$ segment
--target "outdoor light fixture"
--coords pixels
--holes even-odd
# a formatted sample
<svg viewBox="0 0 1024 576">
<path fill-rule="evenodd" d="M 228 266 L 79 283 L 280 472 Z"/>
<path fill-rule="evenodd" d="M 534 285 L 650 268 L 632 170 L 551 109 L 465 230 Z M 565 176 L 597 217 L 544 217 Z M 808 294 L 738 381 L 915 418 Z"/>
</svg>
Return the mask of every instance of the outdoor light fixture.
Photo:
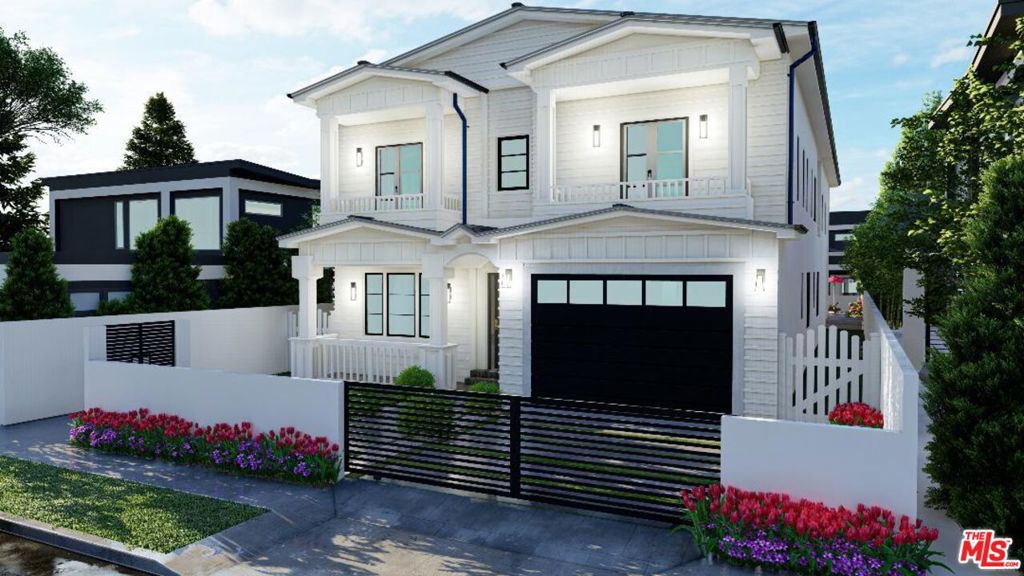
<svg viewBox="0 0 1024 576">
<path fill-rule="evenodd" d="M 452 301 L 452 285 L 449 281 L 447 284 L 447 298 L 449 305 Z"/>
<path fill-rule="evenodd" d="M 701 114 L 699 117 L 699 139 L 708 139 L 708 114 Z"/>
<path fill-rule="evenodd" d="M 512 268 L 506 268 L 501 278 L 500 283 L 500 287 L 503 288 L 508 289 L 512 288 Z"/>
<path fill-rule="evenodd" d="M 761 293 L 765 292 L 765 281 L 766 271 L 763 267 L 756 270 L 755 276 L 754 287 L 754 292 Z"/>
<path fill-rule="evenodd" d="M 356 166 L 360 168 L 363 164 L 363 155 L 362 148 L 357 146 L 356 151 Z"/>
<path fill-rule="evenodd" d="M 354 281 L 350 283 L 350 300 L 352 301 L 356 301 L 357 299 L 357 290 L 356 281 L 355 283 Z"/>
<path fill-rule="evenodd" d="M 595 148 L 601 146 L 601 140 L 600 125 L 593 125 L 592 138 L 592 144 Z"/>
</svg>

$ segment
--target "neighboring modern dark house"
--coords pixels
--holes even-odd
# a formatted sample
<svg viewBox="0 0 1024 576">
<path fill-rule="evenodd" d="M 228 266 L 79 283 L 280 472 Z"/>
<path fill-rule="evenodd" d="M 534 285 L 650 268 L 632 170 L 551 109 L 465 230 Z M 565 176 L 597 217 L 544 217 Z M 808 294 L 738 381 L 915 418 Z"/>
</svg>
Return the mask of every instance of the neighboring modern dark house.
<svg viewBox="0 0 1024 576">
<path fill-rule="evenodd" d="M 101 301 L 123 297 L 130 289 L 130 270 L 134 257 L 134 239 L 162 218 L 173 214 L 188 221 L 192 228 L 197 263 L 202 265 L 201 278 L 215 294 L 215 281 L 224 276 L 221 248 L 228 223 L 241 218 L 248 218 L 260 224 L 269 224 L 283 233 L 297 230 L 319 197 L 319 181 L 242 160 L 227 160 L 158 168 L 106 172 L 45 178 L 43 182 L 50 189 L 50 231 L 55 243 L 55 259 L 62 276 L 68 280 L 73 303 L 78 313 L 88 313 L 96 309 Z"/>
<path fill-rule="evenodd" d="M 843 267 L 843 261 L 846 243 L 852 238 L 853 229 L 865 220 L 870 210 L 861 211 L 834 211 L 829 213 L 829 276 L 836 275 L 844 278 L 844 282 L 839 285 L 829 285 L 836 302 L 842 310 L 860 294 L 856 282 Z"/>
</svg>

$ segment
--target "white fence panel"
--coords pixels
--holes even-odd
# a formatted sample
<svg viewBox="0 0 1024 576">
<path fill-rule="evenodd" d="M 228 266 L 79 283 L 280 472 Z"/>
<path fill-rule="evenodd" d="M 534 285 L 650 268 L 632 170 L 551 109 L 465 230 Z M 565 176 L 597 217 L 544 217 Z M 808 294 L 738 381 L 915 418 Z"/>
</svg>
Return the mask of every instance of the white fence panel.
<svg viewBox="0 0 1024 576">
<path fill-rule="evenodd" d="M 860 336 L 839 330 L 834 326 L 826 327 L 822 325 L 791 337 L 779 334 L 779 383 L 780 389 L 779 418 L 807 422 L 825 422 L 829 411 L 837 405 L 848 402 L 863 402 L 878 408 L 881 398 L 879 335 L 875 334 L 862 342 Z"/>
</svg>

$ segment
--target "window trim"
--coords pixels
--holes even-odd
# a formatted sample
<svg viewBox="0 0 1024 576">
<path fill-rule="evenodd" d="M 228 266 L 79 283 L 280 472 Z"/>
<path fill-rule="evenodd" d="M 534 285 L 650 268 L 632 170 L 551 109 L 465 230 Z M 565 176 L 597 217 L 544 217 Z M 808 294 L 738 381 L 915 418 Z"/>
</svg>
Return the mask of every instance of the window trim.
<svg viewBox="0 0 1024 576">
<path fill-rule="evenodd" d="M 619 155 L 620 165 L 620 171 L 619 182 L 626 182 L 627 160 L 626 134 L 628 126 L 640 124 L 655 124 L 676 121 L 683 121 L 683 140 L 684 148 L 683 152 L 684 168 L 683 179 L 689 179 L 690 157 L 690 131 L 689 116 L 676 117 L 662 118 L 645 120 L 625 122 L 620 123 Z M 651 155 L 649 152 L 644 154 L 650 159 Z M 687 184 L 686 194 L 688 195 L 688 182 Z"/>
<path fill-rule="evenodd" d="M 192 247 L 196 252 L 209 253 L 214 253 L 219 252 L 223 249 L 224 235 L 224 199 L 220 189 L 212 189 L 208 190 L 178 191 L 171 192 L 170 197 L 170 215 L 176 215 L 176 203 L 178 199 L 209 198 L 218 198 L 218 246 L 215 248 L 207 248 L 203 249 Z"/>
<path fill-rule="evenodd" d="M 530 189 L 530 180 L 531 176 L 530 171 L 530 138 L 529 134 L 499 137 L 497 138 L 497 191 L 504 191 L 526 190 Z M 502 142 L 509 140 L 520 140 L 525 139 L 526 143 L 525 154 L 516 154 L 506 156 L 502 154 Z M 519 187 L 502 187 L 502 173 L 517 173 L 525 172 L 526 176 L 525 186 Z M 502 159 L 505 157 L 526 156 L 525 170 L 502 170 Z"/>
<path fill-rule="evenodd" d="M 385 301 L 384 311 L 385 321 L 385 332 L 388 337 L 392 337 L 413 338 L 417 337 L 417 323 L 416 319 L 417 313 L 417 298 L 420 296 L 416 286 L 416 278 L 417 274 L 414 272 L 388 272 L 386 276 L 384 287 Z M 392 276 L 411 276 L 413 279 L 413 316 L 414 317 L 412 334 L 400 334 L 392 333 L 390 323 L 390 284 Z"/>
<path fill-rule="evenodd" d="M 117 222 L 115 219 L 114 228 L 114 250 L 117 252 L 134 252 L 137 250 L 132 247 L 131 228 L 128 216 L 130 212 L 129 203 L 133 201 L 148 201 L 155 200 L 157 204 L 157 223 L 162 219 L 162 201 L 160 193 L 147 193 L 143 194 L 120 195 L 112 197 L 114 202 L 115 214 L 118 203 L 121 203 L 120 216 L 122 227 L 122 246 L 118 248 L 117 229 Z"/>
<path fill-rule="evenodd" d="M 364 334 L 368 336 L 383 336 L 386 330 L 386 286 L 383 272 L 368 272 L 364 274 Z M 369 276 L 381 276 L 381 332 L 369 332 L 369 300 L 371 295 L 369 292 Z"/>
<path fill-rule="evenodd" d="M 389 148 L 401 148 L 401 147 L 418 145 L 420 158 L 420 182 L 419 191 L 416 195 L 424 195 L 424 146 L 422 141 L 420 142 L 410 142 L 382 145 L 375 146 L 375 170 L 374 174 L 375 184 L 375 197 L 393 197 L 402 196 L 402 194 L 381 194 L 380 185 L 380 153 L 382 149 Z M 401 190 L 401 178 L 400 153 L 396 158 L 395 170 L 394 174 L 396 183 L 398 190 Z"/>
</svg>

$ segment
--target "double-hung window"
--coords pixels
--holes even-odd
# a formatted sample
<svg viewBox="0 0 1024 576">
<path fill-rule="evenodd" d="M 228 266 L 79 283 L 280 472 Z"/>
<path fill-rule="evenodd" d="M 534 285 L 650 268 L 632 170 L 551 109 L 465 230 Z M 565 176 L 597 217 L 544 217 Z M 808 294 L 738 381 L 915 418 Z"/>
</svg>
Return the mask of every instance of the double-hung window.
<svg viewBox="0 0 1024 576">
<path fill-rule="evenodd" d="M 687 148 L 688 122 L 686 118 L 673 119 L 622 124 L 622 150 L 621 169 L 624 182 L 630 183 L 624 195 L 631 196 L 642 192 L 651 197 L 665 197 L 682 196 L 686 194 L 685 185 L 682 181 L 687 175 Z M 646 181 L 679 181 L 681 182 L 662 182 L 651 187 Z"/>
<path fill-rule="evenodd" d="M 115 249 L 135 249 L 137 237 L 155 226 L 159 218 L 159 201 L 153 197 L 144 199 L 115 200 Z"/>
<path fill-rule="evenodd" d="M 423 278 L 421 273 L 419 279 L 420 288 L 419 299 L 419 336 L 425 338 L 430 338 L 430 287 L 429 280 Z"/>
<path fill-rule="evenodd" d="M 387 332 L 389 336 L 415 336 L 416 320 L 415 310 L 416 302 L 416 275 L 411 273 L 388 273 L 387 278 Z"/>
<path fill-rule="evenodd" d="M 413 143 L 402 145 L 382 146 L 377 148 L 377 196 L 383 196 L 422 195 L 422 143 Z"/>
<path fill-rule="evenodd" d="M 498 190 L 523 190 L 529 188 L 529 139 L 527 135 L 521 136 L 503 137 L 498 139 Z"/>
<path fill-rule="evenodd" d="M 192 236 L 192 247 L 197 250 L 217 250 L 221 248 L 221 226 L 222 222 L 221 209 L 221 198 L 219 193 L 213 195 L 185 194 L 173 197 L 173 213 L 190 225 Z"/>
<path fill-rule="evenodd" d="M 384 275 L 380 273 L 368 273 L 365 277 L 366 294 L 365 315 L 365 333 L 368 335 L 384 335 Z"/>
</svg>

